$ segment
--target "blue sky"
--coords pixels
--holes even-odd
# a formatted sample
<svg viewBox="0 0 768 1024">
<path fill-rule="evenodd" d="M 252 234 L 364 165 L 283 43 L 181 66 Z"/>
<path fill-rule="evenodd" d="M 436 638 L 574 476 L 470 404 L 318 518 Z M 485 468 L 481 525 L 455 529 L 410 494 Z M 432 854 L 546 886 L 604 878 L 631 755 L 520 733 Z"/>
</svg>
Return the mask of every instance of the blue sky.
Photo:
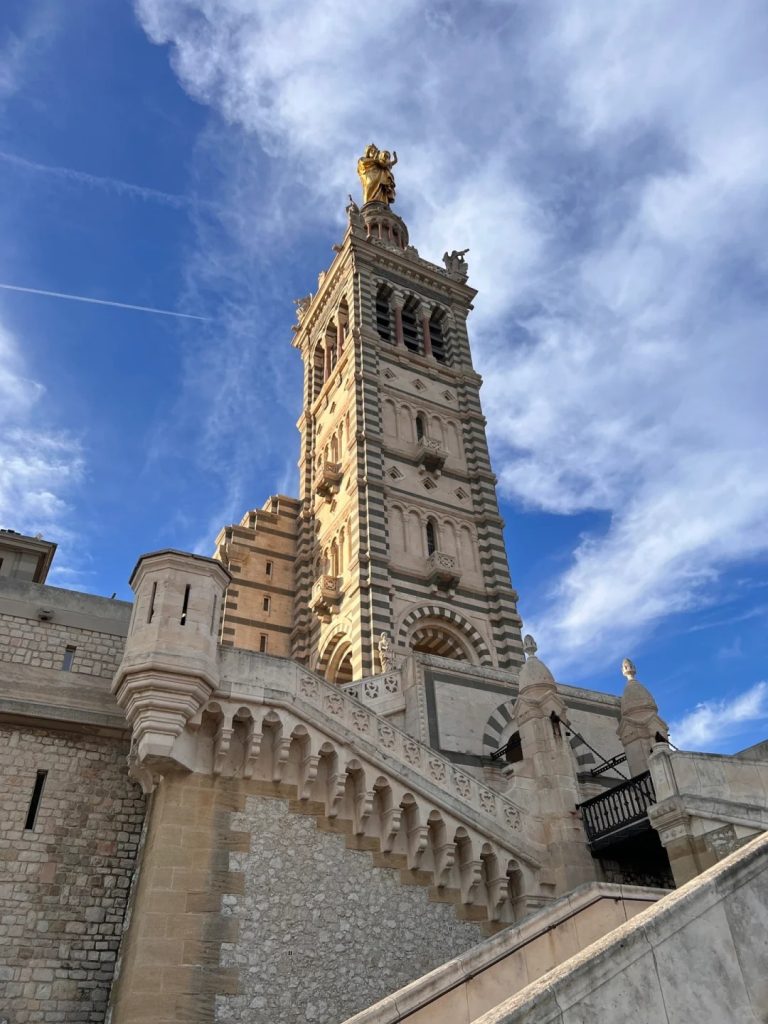
<svg viewBox="0 0 768 1024">
<path fill-rule="evenodd" d="M 526 625 L 560 680 L 620 692 L 620 659 L 632 655 L 681 744 L 699 749 L 736 750 L 767 734 L 768 529 L 766 296 L 768 11 L 761 2 L 678 2 L 395 2 L 375 8 L 349 2 L 250 0 L 5 0 L 0 27 L 0 283 L 186 313 L 184 318 L 0 289 L 0 521 L 61 542 L 52 583 L 127 597 L 127 578 L 139 552 L 167 546 L 210 552 L 216 532 L 277 490 L 294 493 L 301 368 L 291 343 L 292 299 L 310 290 L 341 236 L 347 192 L 358 193 L 354 160 L 367 142 L 398 150 L 398 209 L 423 257 L 469 246 L 471 281 L 480 291 L 471 324 L 513 575 Z"/>
</svg>

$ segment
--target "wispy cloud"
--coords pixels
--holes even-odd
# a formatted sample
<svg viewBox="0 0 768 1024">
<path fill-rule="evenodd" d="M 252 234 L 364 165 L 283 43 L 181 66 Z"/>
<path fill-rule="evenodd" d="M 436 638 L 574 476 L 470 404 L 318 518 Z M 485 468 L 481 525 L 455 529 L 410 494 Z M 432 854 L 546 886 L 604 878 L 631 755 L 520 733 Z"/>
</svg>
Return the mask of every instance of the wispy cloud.
<svg viewBox="0 0 768 1024">
<path fill-rule="evenodd" d="M 7 100 L 19 91 L 32 71 L 48 48 L 56 34 L 58 25 L 58 13 L 53 3 L 48 0 L 33 0 L 25 6 L 24 15 L 20 28 L 6 33 L 0 51 L 0 102 Z"/>
<path fill-rule="evenodd" d="M 207 200 L 168 192 L 149 187 L 128 182 L 112 177 L 96 175 L 70 168 L 39 163 L 11 153 L 0 151 L 0 161 L 19 169 L 81 185 L 98 189 L 141 200 L 158 202 L 164 205 L 180 209 L 210 205 Z"/>
<path fill-rule="evenodd" d="M 83 451 L 79 441 L 65 432 L 45 426 L 44 418 L 39 415 L 44 388 L 30 376 L 16 341 L 10 332 L 0 325 L 0 522 L 3 526 L 32 534 L 38 533 L 65 542 L 73 536 L 68 497 L 82 481 L 85 469 Z"/>
<path fill-rule="evenodd" d="M 736 740 L 760 723 L 768 721 L 768 682 L 761 681 L 745 691 L 732 697 L 702 702 L 677 721 L 670 724 L 670 736 L 675 745 L 683 749 L 704 750 L 721 749 L 725 746 L 732 750 Z"/>
<path fill-rule="evenodd" d="M 91 297 L 51 291 L 36 288 L 24 287 L 0 282 L 0 289 L 16 292 L 75 301 L 130 310 L 201 321 L 205 321 L 210 318 L 181 312 L 125 303 L 112 300 L 99 299 Z"/>
<path fill-rule="evenodd" d="M 169 46 L 173 65 L 185 88 L 230 123 L 236 158 L 259 167 L 254 192 L 281 187 L 263 223 L 241 203 L 243 180 L 223 192 L 233 240 L 252 253 L 265 243 L 290 245 L 294 224 L 311 225 L 320 210 L 342 205 L 360 147 L 372 140 L 399 150 L 398 203 L 423 254 L 434 259 L 445 248 L 470 246 L 471 281 L 481 292 L 474 317 L 475 345 L 501 486 L 508 496 L 531 508 L 564 515 L 595 508 L 611 514 L 607 531 L 584 538 L 545 601 L 522 610 L 534 620 L 557 666 L 578 674 L 642 638 L 662 616 L 701 606 L 722 569 L 768 547 L 768 485 L 763 438 L 768 434 L 764 231 L 768 199 L 764 170 L 768 157 L 763 41 L 768 14 L 749 2 L 680 5 L 634 0 L 617 5 L 480 4 L 427 7 L 412 0 L 371 12 L 355 3 L 244 6 L 237 0 L 136 0 L 139 17 L 153 41 Z M 276 208 L 287 221 L 274 231 Z"/>
</svg>

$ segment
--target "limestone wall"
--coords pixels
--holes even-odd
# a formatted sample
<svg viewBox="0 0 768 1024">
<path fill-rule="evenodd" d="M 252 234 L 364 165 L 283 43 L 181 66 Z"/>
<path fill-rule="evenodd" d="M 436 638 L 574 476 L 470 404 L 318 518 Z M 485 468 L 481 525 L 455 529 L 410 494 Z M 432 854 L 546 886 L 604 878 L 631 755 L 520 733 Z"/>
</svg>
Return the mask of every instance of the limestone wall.
<svg viewBox="0 0 768 1024">
<path fill-rule="evenodd" d="M 649 764 L 658 802 L 649 809 L 649 817 L 667 851 L 677 885 L 682 884 L 741 846 L 757 833 L 768 829 L 768 763 L 761 759 L 671 750 L 665 743 L 654 746 Z"/>
<path fill-rule="evenodd" d="M 87 675 L 110 677 L 115 673 L 121 657 L 125 641 L 124 636 L 116 636 L 91 629 L 53 622 L 41 622 L 23 617 L 8 614 L 0 616 L 0 661 L 59 671 L 63 666 L 67 646 L 75 648 L 69 671 Z"/>
<path fill-rule="evenodd" d="M 681 888 L 486 1014 L 476 1018 L 472 1024 L 581 1024 L 586 1020 L 619 1024 L 727 1024 L 764 1024 L 768 1016 L 768 837 L 763 835 Z M 441 1024 L 453 1024 L 453 1018 L 445 1016 Z"/>
<path fill-rule="evenodd" d="M 119 739 L 98 738 L 41 729 L 0 726 L 0 902 L 0 1016 L 13 1024 L 48 1022 L 52 1024 L 96 1024 L 103 1020 L 116 957 L 145 806 L 138 787 L 128 781 L 126 770 L 127 741 Z M 25 827 L 38 771 L 47 771 L 34 828 Z"/>
<path fill-rule="evenodd" d="M 250 834 L 250 850 L 231 854 L 231 866 L 244 874 L 244 893 L 224 897 L 225 911 L 240 920 L 238 941 L 222 948 L 223 965 L 239 968 L 240 993 L 218 998 L 216 1024 L 231 1024 L 247 1020 L 249 1024 L 316 1022 L 334 1024 L 477 943 L 482 936 L 478 925 L 457 920 L 453 905 L 431 902 L 424 887 L 401 884 L 399 872 L 376 867 L 369 853 L 346 848 L 344 836 L 320 832 L 311 818 L 290 812 L 287 801 L 249 795 L 244 812 L 233 817 L 233 826 Z"/>
</svg>

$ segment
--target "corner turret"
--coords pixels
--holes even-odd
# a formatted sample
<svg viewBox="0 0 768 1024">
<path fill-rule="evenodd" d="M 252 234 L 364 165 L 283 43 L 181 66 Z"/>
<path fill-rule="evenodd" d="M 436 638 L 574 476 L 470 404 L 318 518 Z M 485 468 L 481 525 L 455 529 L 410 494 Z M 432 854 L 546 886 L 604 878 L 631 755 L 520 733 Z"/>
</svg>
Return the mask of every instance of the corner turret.
<svg viewBox="0 0 768 1024">
<path fill-rule="evenodd" d="M 112 689 L 132 728 L 132 758 L 135 775 L 137 765 L 150 770 L 156 766 L 171 763 L 185 768 L 184 758 L 174 746 L 185 725 L 207 702 L 218 683 L 218 655 L 217 630 L 224 592 L 232 577 L 217 560 L 169 549 L 142 555 L 130 579 L 136 599 L 123 659 L 116 674 Z"/>
</svg>

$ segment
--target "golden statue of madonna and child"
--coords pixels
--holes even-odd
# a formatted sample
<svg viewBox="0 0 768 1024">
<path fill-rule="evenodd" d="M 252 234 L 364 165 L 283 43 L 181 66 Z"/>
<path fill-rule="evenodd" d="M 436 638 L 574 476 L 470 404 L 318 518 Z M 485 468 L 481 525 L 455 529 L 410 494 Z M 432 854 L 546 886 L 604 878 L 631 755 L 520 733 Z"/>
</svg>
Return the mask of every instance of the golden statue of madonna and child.
<svg viewBox="0 0 768 1024">
<path fill-rule="evenodd" d="M 392 169 L 397 162 L 397 153 L 379 149 L 372 144 L 367 147 L 363 156 L 358 159 L 357 169 L 363 191 L 363 204 L 376 202 L 388 205 L 395 201 L 395 181 Z"/>
</svg>

